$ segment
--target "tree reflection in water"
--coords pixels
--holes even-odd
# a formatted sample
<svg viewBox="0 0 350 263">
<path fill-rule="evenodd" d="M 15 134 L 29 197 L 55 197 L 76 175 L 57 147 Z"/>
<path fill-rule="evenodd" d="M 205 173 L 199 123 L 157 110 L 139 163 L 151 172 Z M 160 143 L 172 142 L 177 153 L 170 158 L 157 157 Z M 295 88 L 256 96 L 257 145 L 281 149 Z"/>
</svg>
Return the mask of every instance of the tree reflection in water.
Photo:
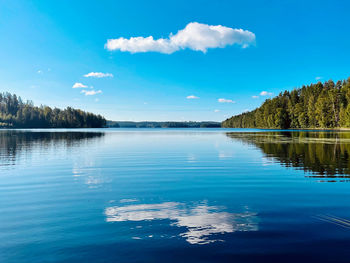
<svg viewBox="0 0 350 263">
<path fill-rule="evenodd" d="M 8 165 L 12 165 L 16 163 L 17 159 L 25 153 L 32 154 L 34 149 L 56 149 L 60 147 L 72 148 L 91 141 L 93 139 L 104 137 L 104 132 L 71 131 L 70 132 L 62 131 L 31 131 L 9 130 L 2 130 L 0 133 L 0 166 Z"/>
<path fill-rule="evenodd" d="M 307 177 L 320 178 L 331 178 L 341 180 L 341 178 L 350 178 L 350 161 L 349 157 L 350 149 L 350 132 L 332 132 L 300 131 L 285 131 L 277 132 L 251 132 L 243 133 L 239 132 L 226 133 L 227 136 L 235 140 L 241 141 L 259 148 L 265 154 L 267 158 L 271 158 L 286 167 L 291 167 L 300 169 L 313 174 Z"/>
</svg>

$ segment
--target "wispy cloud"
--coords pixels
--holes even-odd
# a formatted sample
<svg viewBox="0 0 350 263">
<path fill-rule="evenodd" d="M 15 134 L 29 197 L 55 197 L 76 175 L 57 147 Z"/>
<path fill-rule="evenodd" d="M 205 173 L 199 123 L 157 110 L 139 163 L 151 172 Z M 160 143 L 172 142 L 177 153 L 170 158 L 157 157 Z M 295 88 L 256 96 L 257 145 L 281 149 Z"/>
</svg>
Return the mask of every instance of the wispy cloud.
<svg viewBox="0 0 350 263">
<path fill-rule="evenodd" d="M 254 99 L 258 99 L 260 97 L 255 95 L 251 97 Z"/>
<path fill-rule="evenodd" d="M 109 77 L 113 77 L 113 74 L 109 73 L 95 72 L 91 72 L 89 73 L 84 75 L 84 77 L 89 77 L 100 78 Z"/>
<path fill-rule="evenodd" d="M 318 76 L 314 79 L 316 80 L 317 80 L 317 81 L 322 79 L 324 77 Z"/>
<path fill-rule="evenodd" d="M 215 109 L 214 112 L 217 113 L 221 111 L 219 109 Z"/>
<path fill-rule="evenodd" d="M 265 91 L 263 91 L 259 94 L 262 96 L 272 96 L 273 94 L 273 93 Z"/>
<path fill-rule="evenodd" d="M 81 83 L 78 82 L 76 83 L 71 87 L 74 88 L 87 88 L 87 86 Z"/>
<path fill-rule="evenodd" d="M 220 98 L 218 100 L 219 103 L 234 103 L 236 102 L 230 99 Z"/>
<path fill-rule="evenodd" d="M 185 98 L 190 99 L 198 99 L 200 98 L 194 95 L 190 95 Z"/>
<path fill-rule="evenodd" d="M 96 90 L 98 91 L 92 90 L 83 90 L 80 92 L 86 95 L 84 96 L 91 96 L 99 94 L 103 93 L 102 92 L 102 90 Z"/>
<path fill-rule="evenodd" d="M 111 51 L 116 50 L 133 53 L 146 52 L 156 52 L 170 54 L 182 49 L 190 49 L 196 51 L 202 51 L 204 54 L 210 48 L 223 48 L 228 45 L 237 44 L 245 48 L 252 44 L 254 44 L 256 39 L 255 34 L 247 30 L 230 28 L 220 25 L 209 25 L 196 22 L 190 22 L 184 29 L 180 30 L 175 34 L 170 34 L 168 38 L 164 38 L 154 39 L 153 36 L 143 37 L 132 37 L 128 39 L 122 37 L 115 39 L 108 39 L 105 48 Z"/>
<path fill-rule="evenodd" d="M 44 72 L 42 70 L 38 70 L 37 72 L 38 74 L 42 74 Z"/>
</svg>

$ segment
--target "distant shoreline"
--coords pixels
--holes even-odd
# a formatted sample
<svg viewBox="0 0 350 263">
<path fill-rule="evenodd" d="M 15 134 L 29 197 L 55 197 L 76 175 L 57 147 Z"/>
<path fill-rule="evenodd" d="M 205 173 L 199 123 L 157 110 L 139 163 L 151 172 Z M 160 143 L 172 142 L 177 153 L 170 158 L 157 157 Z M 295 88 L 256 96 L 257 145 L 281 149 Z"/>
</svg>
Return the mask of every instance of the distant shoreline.
<svg viewBox="0 0 350 263">
<path fill-rule="evenodd" d="M 130 121 L 109 121 L 111 120 L 107 121 L 106 126 L 110 128 L 221 128 L 221 122 L 209 121 L 182 121 L 184 122 L 178 121 L 142 121 L 138 122 Z"/>
</svg>

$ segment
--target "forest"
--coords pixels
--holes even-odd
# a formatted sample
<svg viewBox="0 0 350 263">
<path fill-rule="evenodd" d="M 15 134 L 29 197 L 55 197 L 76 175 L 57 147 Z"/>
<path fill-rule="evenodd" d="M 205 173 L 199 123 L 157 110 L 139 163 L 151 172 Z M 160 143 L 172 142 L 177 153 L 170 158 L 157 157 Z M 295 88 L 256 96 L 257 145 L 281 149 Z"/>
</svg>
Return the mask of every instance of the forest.
<svg viewBox="0 0 350 263">
<path fill-rule="evenodd" d="M 264 128 L 287 129 L 310 128 L 350 128 L 350 77 L 346 80 L 334 82 L 330 80 L 323 83 L 319 82 L 289 91 L 285 91 L 274 98 L 268 99 L 258 108 L 252 111 L 243 113 L 232 117 L 222 122 L 222 127 L 231 128 Z"/>
<path fill-rule="evenodd" d="M 106 120 L 104 117 L 80 110 L 69 107 L 63 110 L 56 108 L 51 108 L 43 105 L 39 107 L 35 106 L 32 101 L 23 102 L 21 98 L 15 94 L 5 93 L 0 93 L 0 128 L 98 128 L 106 126 Z"/>
</svg>

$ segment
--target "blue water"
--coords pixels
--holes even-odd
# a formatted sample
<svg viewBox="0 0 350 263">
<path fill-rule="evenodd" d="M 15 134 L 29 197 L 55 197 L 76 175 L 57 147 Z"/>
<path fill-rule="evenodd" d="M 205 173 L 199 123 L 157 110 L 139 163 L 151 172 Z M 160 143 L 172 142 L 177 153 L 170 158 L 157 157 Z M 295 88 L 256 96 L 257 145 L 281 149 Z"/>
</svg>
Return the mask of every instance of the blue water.
<svg viewBox="0 0 350 263">
<path fill-rule="evenodd" d="M 350 133 L 316 132 L 286 132 L 230 129 L 101 129 L 91 130 L 0 130 L 0 262 L 210 262 L 350 262 L 350 198 L 349 169 Z"/>
</svg>

